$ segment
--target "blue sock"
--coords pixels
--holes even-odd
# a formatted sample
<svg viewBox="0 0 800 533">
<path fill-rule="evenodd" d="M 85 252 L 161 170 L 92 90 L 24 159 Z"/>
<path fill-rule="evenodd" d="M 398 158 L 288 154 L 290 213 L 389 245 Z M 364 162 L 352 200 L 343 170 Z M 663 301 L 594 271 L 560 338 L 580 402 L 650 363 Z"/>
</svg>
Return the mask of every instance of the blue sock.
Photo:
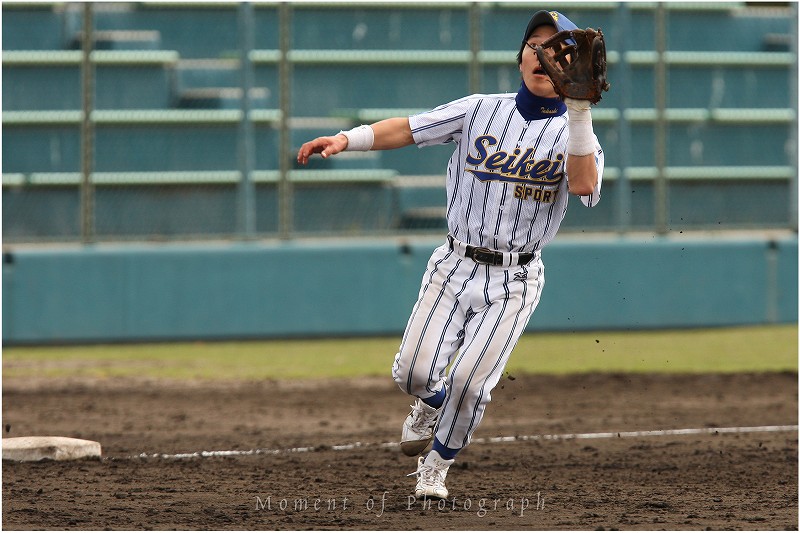
<svg viewBox="0 0 800 533">
<path fill-rule="evenodd" d="M 421 399 L 423 402 L 431 407 L 438 409 L 443 405 L 446 395 L 446 390 L 444 386 L 433 396 L 428 398 Z"/>
<path fill-rule="evenodd" d="M 434 441 L 432 449 L 438 452 L 441 457 L 446 460 L 454 459 L 456 455 L 461 449 L 454 449 L 446 447 L 442 444 L 440 442 L 437 437 Z"/>
</svg>

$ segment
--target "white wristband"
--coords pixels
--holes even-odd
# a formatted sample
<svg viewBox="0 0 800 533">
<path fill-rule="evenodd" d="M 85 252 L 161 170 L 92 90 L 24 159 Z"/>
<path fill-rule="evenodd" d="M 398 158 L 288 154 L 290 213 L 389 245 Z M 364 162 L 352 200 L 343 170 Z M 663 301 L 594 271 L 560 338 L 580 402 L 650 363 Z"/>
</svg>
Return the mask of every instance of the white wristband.
<svg viewBox="0 0 800 533">
<path fill-rule="evenodd" d="M 371 126 L 367 125 L 362 125 L 347 131 L 340 131 L 339 133 L 345 135 L 348 139 L 348 144 L 344 151 L 368 151 L 372 148 L 374 141 L 374 132 Z"/>
<path fill-rule="evenodd" d="M 569 138 L 567 144 L 567 153 L 580 156 L 594 153 L 596 149 L 595 137 L 593 131 L 590 107 L 590 102 L 583 100 L 578 100 L 567 98 L 564 100 L 568 110 L 568 118 Z"/>
</svg>

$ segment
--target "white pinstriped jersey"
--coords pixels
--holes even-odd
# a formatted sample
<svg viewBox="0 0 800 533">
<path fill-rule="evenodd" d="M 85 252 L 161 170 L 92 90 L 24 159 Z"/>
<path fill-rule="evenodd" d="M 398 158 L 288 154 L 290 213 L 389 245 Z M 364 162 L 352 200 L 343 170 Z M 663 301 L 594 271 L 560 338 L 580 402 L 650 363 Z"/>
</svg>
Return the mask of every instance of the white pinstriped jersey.
<svg viewBox="0 0 800 533">
<path fill-rule="evenodd" d="M 419 147 L 455 142 L 457 147 L 450 159 L 447 171 L 447 220 L 450 233 L 463 242 L 500 251 L 529 252 L 539 250 L 555 237 L 567 209 L 568 195 L 566 168 L 566 149 L 568 134 L 566 114 L 527 122 L 516 108 L 515 93 L 484 95 L 471 95 L 409 118 L 414 140 Z M 584 205 L 592 207 L 600 200 L 604 155 L 595 136 L 598 183 L 592 195 L 580 197 Z"/>
</svg>

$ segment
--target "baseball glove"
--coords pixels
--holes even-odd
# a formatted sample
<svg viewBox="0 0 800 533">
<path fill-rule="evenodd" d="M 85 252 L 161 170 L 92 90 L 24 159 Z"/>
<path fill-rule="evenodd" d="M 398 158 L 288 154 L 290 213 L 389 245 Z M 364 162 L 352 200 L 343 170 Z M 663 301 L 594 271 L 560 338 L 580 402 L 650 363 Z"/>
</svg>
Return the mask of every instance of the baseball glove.
<svg viewBox="0 0 800 533">
<path fill-rule="evenodd" d="M 602 91 L 608 91 L 610 86 L 606 79 L 606 51 L 604 37 L 601 31 L 588 28 L 584 30 L 569 30 L 559 32 L 535 47 L 539 61 L 553 83 L 555 90 L 561 97 L 589 101 L 594 104 L 600 101 Z M 554 56 L 546 51 L 552 48 Z M 574 44 L 567 41 L 571 39 Z"/>
</svg>

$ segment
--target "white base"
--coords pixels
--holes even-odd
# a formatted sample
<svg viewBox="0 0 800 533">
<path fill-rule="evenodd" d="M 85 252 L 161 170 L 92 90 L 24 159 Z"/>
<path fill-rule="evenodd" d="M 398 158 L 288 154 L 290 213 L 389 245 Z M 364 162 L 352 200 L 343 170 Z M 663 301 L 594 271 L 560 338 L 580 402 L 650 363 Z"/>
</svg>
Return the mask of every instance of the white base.
<svg viewBox="0 0 800 533">
<path fill-rule="evenodd" d="M 2 438 L 2 459 L 14 461 L 38 461 L 44 459 L 49 459 L 59 461 L 101 456 L 101 447 L 98 442 L 73 438 L 53 436 L 32 436 L 28 437 Z"/>
</svg>

